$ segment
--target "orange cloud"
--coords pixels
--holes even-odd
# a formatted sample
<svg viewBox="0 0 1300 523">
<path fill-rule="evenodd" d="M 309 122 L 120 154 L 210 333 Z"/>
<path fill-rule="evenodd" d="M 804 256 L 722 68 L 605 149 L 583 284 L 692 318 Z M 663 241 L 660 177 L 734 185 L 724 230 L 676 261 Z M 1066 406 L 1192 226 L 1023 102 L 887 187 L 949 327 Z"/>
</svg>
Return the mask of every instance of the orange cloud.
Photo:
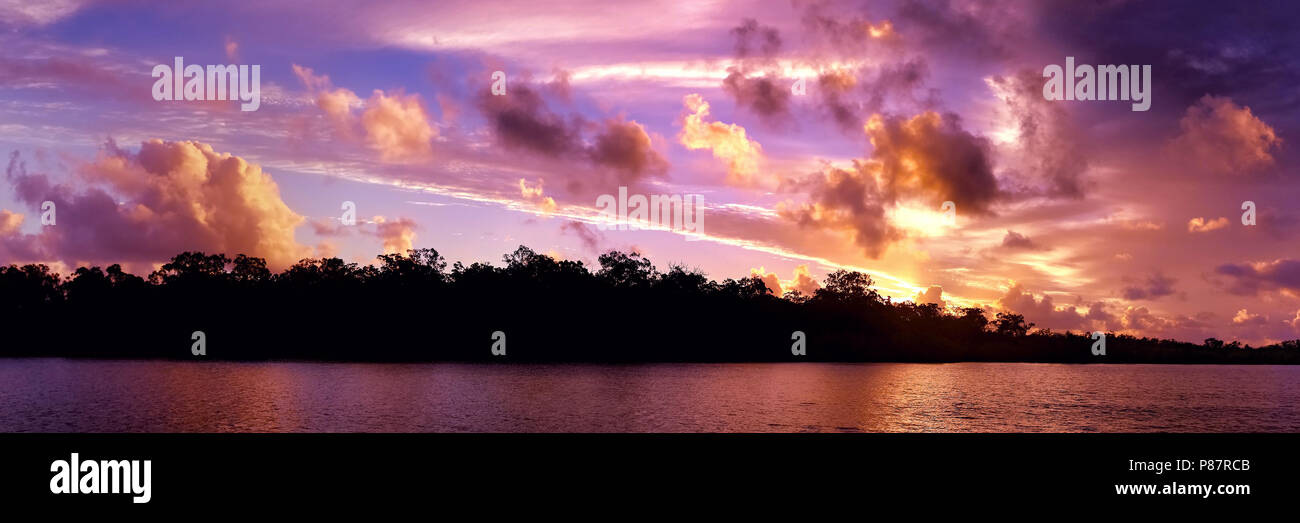
<svg viewBox="0 0 1300 523">
<path fill-rule="evenodd" d="M 867 34 L 873 38 L 888 38 L 895 35 L 892 23 L 888 20 L 884 20 L 877 24 L 864 23 Z"/>
<path fill-rule="evenodd" d="M 0 209 L 0 236 L 6 236 L 17 231 L 24 220 L 24 215 L 6 210 Z"/>
<path fill-rule="evenodd" d="M 942 298 L 943 290 L 941 286 L 931 286 L 924 291 L 920 291 L 914 298 L 913 301 L 918 304 L 936 304 L 941 308 L 945 307 L 945 302 Z"/>
<path fill-rule="evenodd" d="M 1238 310 L 1232 319 L 1232 323 L 1235 325 L 1262 325 L 1267 323 L 1267 317 L 1257 313 L 1250 313 L 1247 309 L 1243 308 Z"/>
<path fill-rule="evenodd" d="M 762 267 L 756 269 L 752 268 L 750 270 L 751 277 L 757 277 L 762 280 L 770 293 L 779 296 L 783 295 L 782 287 L 778 276 L 772 272 L 768 272 Z"/>
<path fill-rule="evenodd" d="M 1216 219 L 1210 220 L 1200 217 L 1192 218 L 1188 223 L 1188 231 L 1194 233 L 1202 233 L 1224 228 L 1228 226 L 1230 221 L 1225 217 L 1221 217 Z"/>
<path fill-rule="evenodd" d="M 397 162 L 427 159 L 432 155 L 432 140 L 437 134 L 435 129 L 431 126 L 426 109 L 416 94 L 407 95 L 400 91 L 389 94 L 381 90 L 374 90 L 370 98 L 365 101 L 360 120 L 361 129 L 364 133 L 367 145 L 379 153 L 382 161 Z M 334 88 L 328 76 L 314 74 L 314 70 L 294 64 L 293 71 L 315 99 L 316 104 L 334 125 L 337 133 L 346 139 L 355 136 L 356 118 L 353 113 L 353 108 L 362 105 L 360 98 L 351 90 L 344 88 Z"/>
<path fill-rule="evenodd" d="M 801 264 L 794 269 L 794 278 L 786 284 L 787 290 L 795 290 L 807 296 L 812 296 L 817 290 L 821 288 L 821 284 L 816 279 L 811 276 L 807 265 Z"/>
<path fill-rule="evenodd" d="M 683 116 L 682 128 L 678 136 L 679 142 L 689 150 L 707 149 L 712 151 L 714 157 L 727 163 L 728 170 L 727 183 L 740 186 L 751 186 L 756 184 L 759 171 L 759 162 L 762 156 L 762 149 L 759 143 L 747 137 L 746 130 L 739 125 L 705 121 L 709 118 L 709 104 L 698 94 L 689 94 L 683 100 L 686 110 Z"/>
<path fill-rule="evenodd" d="M 161 261 L 187 249 L 264 257 L 272 267 L 286 267 L 311 252 L 294 240 L 294 229 L 305 220 L 283 203 L 277 183 L 257 165 L 233 155 L 214 151 L 210 145 L 192 141 L 171 142 L 155 139 L 143 142 L 137 154 L 119 149 L 111 142 L 96 160 L 81 166 L 79 173 L 85 189 L 75 192 L 70 185 L 52 185 L 46 175 L 12 171 L 9 177 L 18 200 L 35 207 L 45 200 L 56 203 L 58 224 L 30 237 L 43 258 L 78 263 L 109 262 L 120 263 Z"/>
<path fill-rule="evenodd" d="M 943 116 L 933 111 L 927 111 L 908 119 L 873 115 L 864 126 L 873 148 L 870 162 L 879 166 L 882 193 L 890 202 L 902 198 L 919 198 L 935 207 L 946 201 L 954 201 L 964 213 L 988 214 L 990 206 L 999 196 L 997 181 L 993 174 L 987 141 L 962 129 L 960 122 L 954 115 Z"/>
<path fill-rule="evenodd" d="M 412 249 L 414 240 L 416 236 L 414 230 L 417 226 L 413 219 L 403 217 L 391 222 L 382 216 L 374 216 L 373 221 L 376 225 L 376 235 L 381 239 L 383 247 L 385 253 L 404 253 Z"/>
<path fill-rule="evenodd" d="M 792 280 L 781 280 L 775 272 L 769 272 L 764 267 L 750 268 L 750 276 L 760 278 L 772 294 L 779 296 L 791 291 L 797 291 L 801 294 L 808 297 L 812 296 L 821 286 L 819 282 L 811 276 L 807 265 L 801 264 L 794 269 Z"/>
<path fill-rule="evenodd" d="M 335 126 L 336 131 L 343 137 L 351 138 L 353 134 L 354 119 L 352 115 L 352 107 L 361 105 L 361 100 L 353 91 L 343 88 L 333 88 L 328 75 L 315 75 L 312 69 L 294 64 L 292 68 L 294 73 L 314 97 L 317 105 Z"/>
<path fill-rule="evenodd" d="M 557 205 L 554 199 L 543 194 L 543 188 L 544 180 L 539 178 L 536 186 L 530 186 L 524 178 L 520 178 L 518 182 L 522 198 L 533 203 L 547 213 L 553 212 L 556 209 Z"/>
<path fill-rule="evenodd" d="M 428 116 L 417 94 L 407 95 L 400 92 L 387 95 L 382 90 L 375 90 L 367 103 L 361 119 L 369 145 L 380 153 L 382 159 L 386 161 L 399 161 L 425 159 L 432 155 L 431 141 L 436 134 L 429 122 Z"/>
</svg>

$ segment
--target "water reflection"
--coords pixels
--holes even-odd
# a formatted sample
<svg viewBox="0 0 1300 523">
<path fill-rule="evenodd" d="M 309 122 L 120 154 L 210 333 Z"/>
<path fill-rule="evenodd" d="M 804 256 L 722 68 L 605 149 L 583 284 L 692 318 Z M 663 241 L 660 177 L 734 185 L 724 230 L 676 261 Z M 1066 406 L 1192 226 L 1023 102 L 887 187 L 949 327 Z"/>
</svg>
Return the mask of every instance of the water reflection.
<svg viewBox="0 0 1300 523">
<path fill-rule="evenodd" d="M 258 363 L 17 359 L 0 361 L 0 431 L 244 432 L 587 431 L 719 432 L 880 431 L 936 432 L 1119 431 L 1290 432 L 1300 430 L 1299 368 L 1283 366 L 1084 365 L 981 363 L 934 365 L 912 364 L 739 364 L 546 365 Z"/>
</svg>

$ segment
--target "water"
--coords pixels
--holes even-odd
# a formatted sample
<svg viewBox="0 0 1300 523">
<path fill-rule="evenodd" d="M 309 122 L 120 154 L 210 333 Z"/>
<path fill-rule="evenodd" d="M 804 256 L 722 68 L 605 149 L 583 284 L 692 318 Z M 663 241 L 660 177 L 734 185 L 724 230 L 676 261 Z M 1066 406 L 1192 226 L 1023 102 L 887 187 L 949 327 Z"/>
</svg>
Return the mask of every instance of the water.
<svg viewBox="0 0 1300 523">
<path fill-rule="evenodd" d="M 97 432 L 260 432 L 577 431 L 690 432 L 780 431 L 1113 432 L 1300 432 L 1300 366 L 1084 365 L 1001 363 L 924 364 L 701 364 L 589 365 L 274 363 L 0 359 L 0 431 Z"/>
</svg>

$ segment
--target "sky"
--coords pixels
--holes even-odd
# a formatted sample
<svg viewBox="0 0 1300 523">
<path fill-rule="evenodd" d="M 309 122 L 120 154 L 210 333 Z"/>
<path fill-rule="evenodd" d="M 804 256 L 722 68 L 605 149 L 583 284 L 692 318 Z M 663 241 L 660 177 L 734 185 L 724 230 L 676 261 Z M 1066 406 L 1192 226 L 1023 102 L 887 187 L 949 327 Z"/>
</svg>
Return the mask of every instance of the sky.
<svg viewBox="0 0 1300 523">
<path fill-rule="evenodd" d="M 279 270 L 310 256 L 370 264 L 381 253 L 433 247 L 451 261 L 495 262 L 518 246 L 592 265 L 608 249 L 638 250 L 663 270 L 678 263 L 720 279 L 758 275 L 774 290 L 812 293 L 826 274 L 839 268 L 867 272 L 890 299 L 1013 312 L 1054 331 L 1107 331 L 1199 342 L 1208 336 L 1257 344 L 1300 338 L 1300 190 L 1295 143 L 1300 132 L 1300 10 L 1284 2 L 998 1 L 562 1 L 388 2 L 230 1 L 211 4 L 64 0 L 0 0 L 0 148 L 6 168 L 0 187 L 0 264 L 46 263 L 65 275 L 78 266 L 119 264 L 145 274 L 185 249 L 261 256 Z M 154 68 L 177 57 L 192 65 L 259 65 L 261 102 L 254 112 L 228 100 L 154 100 Z M 1079 64 L 1151 66 L 1150 109 L 1137 112 L 1123 100 L 1048 100 L 1044 67 Z M 697 229 L 608 230 L 596 201 L 623 188 L 640 195 L 700 195 L 702 223 Z M 54 202 L 55 224 L 42 224 L 42 203 Z M 358 222 L 345 222 L 343 202 L 353 202 Z M 495 72 L 504 73 L 504 95 L 493 93 Z"/>
</svg>

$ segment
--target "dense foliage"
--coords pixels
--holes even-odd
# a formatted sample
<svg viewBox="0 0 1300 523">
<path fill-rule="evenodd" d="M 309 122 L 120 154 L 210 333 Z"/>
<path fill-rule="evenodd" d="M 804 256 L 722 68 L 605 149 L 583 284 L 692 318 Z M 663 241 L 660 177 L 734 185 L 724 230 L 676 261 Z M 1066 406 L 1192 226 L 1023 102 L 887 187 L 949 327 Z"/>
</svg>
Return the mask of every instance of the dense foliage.
<svg viewBox="0 0 1300 523">
<path fill-rule="evenodd" d="M 878 295 L 869 276 L 857 272 L 833 271 L 812 297 L 793 292 L 774 297 L 757 277 L 711 281 L 700 272 L 675 265 L 662 273 L 640 254 L 612 251 L 599 257 L 600 268 L 593 273 L 580 261 L 557 260 L 522 247 L 503 257 L 503 267 L 480 263 L 451 266 L 432 248 L 380 256 L 377 265 L 359 266 L 336 258 L 306 259 L 275 275 L 260 258 L 185 252 L 145 278 L 123 272 L 120 266 L 80 268 L 63 278 L 41 265 L 0 267 L 0 355 L 189 358 L 193 331 L 205 332 L 208 358 L 400 361 L 445 360 L 567 361 L 963 361 L 1263 363 L 1297 363 L 1297 341 L 1257 349 L 1211 339 L 1202 344 L 1108 334 L 1106 356 L 1091 355 L 1092 339 L 1082 334 L 1036 330 L 1018 314 L 999 314 L 991 322 L 983 310 L 897 302 Z M 506 358 L 491 356 L 492 332 L 506 333 Z M 791 355 L 792 332 L 805 332 L 807 356 Z"/>
</svg>

